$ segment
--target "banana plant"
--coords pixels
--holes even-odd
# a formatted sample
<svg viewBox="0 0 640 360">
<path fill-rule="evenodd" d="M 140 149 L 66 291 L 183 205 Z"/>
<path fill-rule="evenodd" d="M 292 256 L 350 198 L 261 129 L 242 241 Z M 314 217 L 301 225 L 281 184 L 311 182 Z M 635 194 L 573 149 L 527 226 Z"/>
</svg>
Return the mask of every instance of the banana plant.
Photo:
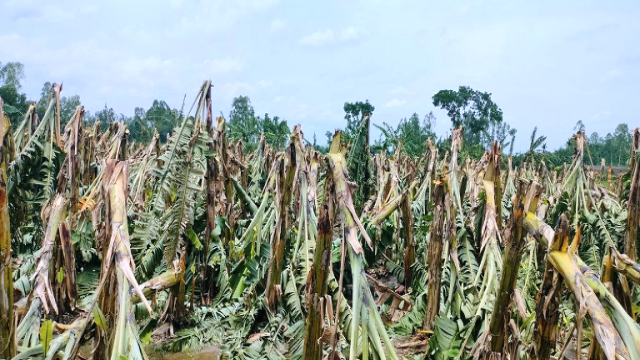
<svg viewBox="0 0 640 360">
<path fill-rule="evenodd" d="M 2 286 L 0 297 L 0 356 L 7 358 L 11 358 L 15 355 L 13 319 L 14 315 L 13 307 L 14 303 L 13 275 L 10 266 L 12 258 L 10 225 L 8 200 L 7 191 L 7 166 L 11 159 L 12 153 L 12 144 L 11 125 L 8 118 L 3 112 L 3 102 L 0 97 L 0 222 L 1 226 L 0 241 L 0 279 Z"/>
<path fill-rule="evenodd" d="M 387 359 L 387 353 L 390 359 L 397 359 L 397 355 L 389 338 L 379 313 L 375 307 L 375 303 L 364 274 L 363 261 L 363 249 L 358 238 L 358 229 L 364 238 L 368 240 L 368 236 L 357 215 L 353 203 L 351 189 L 348 178 L 345 155 L 346 150 L 341 145 L 341 132 L 337 131 L 333 138 L 327 159 L 331 171 L 330 175 L 334 185 L 334 190 L 331 195 L 337 211 L 336 218 L 342 227 L 341 237 L 344 244 L 343 249 L 348 253 L 351 266 L 351 271 L 354 282 L 352 292 L 352 312 L 353 322 L 349 339 L 349 360 L 355 360 L 361 353 L 364 360 L 368 358 L 370 349 L 374 350 L 381 359 Z M 384 342 L 385 348 L 381 348 Z M 370 238 L 367 242 L 371 242 Z"/>
<path fill-rule="evenodd" d="M 109 160 L 106 165 L 104 186 L 107 190 L 109 215 L 107 235 L 101 268 L 103 281 L 107 281 L 106 289 L 112 289 L 116 292 L 105 291 L 99 295 L 99 306 L 95 308 L 99 318 L 106 317 L 106 323 L 98 334 L 98 344 L 96 357 L 115 360 L 124 357 L 131 359 L 138 360 L 147 358 L 138 336 L 138 328 L 133 311 L 132 291 L 138 295 L 149 312 L 154 314 L 134 275 L 134 268 L 128 229 L 128 222 L 126 214 L 128 179 L 128 165 L 126 161 Z M 100 346 L 103 342 L 109 346 Z M 106 353 L 99 352 L 104 348 Z"/>
</svg>

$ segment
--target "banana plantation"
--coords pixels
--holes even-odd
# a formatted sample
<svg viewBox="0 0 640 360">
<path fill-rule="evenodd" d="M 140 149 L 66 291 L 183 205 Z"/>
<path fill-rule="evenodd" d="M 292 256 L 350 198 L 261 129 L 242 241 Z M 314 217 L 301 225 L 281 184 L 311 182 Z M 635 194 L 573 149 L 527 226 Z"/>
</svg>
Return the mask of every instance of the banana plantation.
<svg viewBox="0 0 640 360">
<path fill-rule="evenodd" d="M 39 118 L 33 104 L 14 128 L 0 110 L 0 359 L 145 359 L 163 354 L 215 347 L 221 359 L 640 359 L 640 266 L 638 262 L 640 213 L 640 128 L 634 131 L 628 172 L 612 181 L 593 169 L 583 131 L 573 135 L 574 161 L 552 169 L 532 158 L 515 169 L 495 141 L 479 159 L 463 158 L 462 127 L 451 131 L 449 150 L 442 154 L 430 139 L 425 154 L 411 158 L 399 143 L 393 154 L 371 153 L 369 146 L 370 117 L 365 115 L 348 144 L 337 130 L 326 155 L 315 150 L 296 125 L 282 151 L 272 148 L 263 137 L 253 152 L 244 152 L 245 144 L 227 139 L 225 118 L 213 116 L 211 82 L 206 81 L 164 144 L 158 134 L 146 145 L 129 142 L 126 124 L 113 121 L 107 129 L 84 121 L 84 108 L 80 105 L 70 119 L 60 119 L 60 85 L 52 85 L 44 117 Z"/>
</svg>

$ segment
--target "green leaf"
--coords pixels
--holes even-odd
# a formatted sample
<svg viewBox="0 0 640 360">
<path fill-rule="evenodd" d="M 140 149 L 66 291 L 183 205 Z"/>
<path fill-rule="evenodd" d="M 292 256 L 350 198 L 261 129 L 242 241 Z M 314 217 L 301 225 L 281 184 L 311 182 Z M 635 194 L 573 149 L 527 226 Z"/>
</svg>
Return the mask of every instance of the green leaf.
<svg viewBox="0 0 640 360">
<path fill-rule="evenodd" d="M 227 217 L 225 216 L 218 216 L 215 220 L 216 225 L 218 228 L 219 226 L 221 230 L 225 228 L 229 228 L 227 221 Z"/>
<path fill-rule="evenodd" d="M 152 332 L 147 332 L 145 335 L 140 338 L 140 341 L 145 345 L 149 345 L 152 341 Z"/>
<path fill-rule="evenodd" d="M 196 234 L 193 230 L 194 229 L 190 228 L 187 233 L 188 236 L 194 246 L 197 250 L 201 250 L 203 247 L 202 243 L 199 240 Z"/>
<path fill-rule="evenodd" d="M 40 328 L 40 339 L 43 350 L 45 354 L 48 352 L 49 346 L 51 342 L 53 334 L 53 323 L 50 319 L 43 322 Z"/>
<path fill-rule="evenodd" d="M 212 231 L 210 235 L 212 238 L 217 239 L 221 236 L 223 229 L 229 228 L 226 217 L 218 216 L 215 221 L 216 225 L 214 229 Z"/>
<path fill-rule="evenodd" d="M 7 104 L 3 104 L 3 111 L 8 115 L 21 114 L 20 110 L 17 108 L 11 105 Z"/>
<path fill-rule="evenodd" d="M 72 239 L 72 243 L 75 245 L 79 243 L 81 239 L 80 235 L 75 233 L 72 233 L 71 235 Z"/>
<path fill-rule="evenodd" d="M 57 274 L 57 282 L 61 285 L 64 278 L 64 268 L 62 267 L 61 266 Z"/>
<path fill-rule="evenodd" d="M 99 307 L 95 306 L 93 310 L 94 320 L 94 321 L 98 327 L 105 331 L 107 330 L 107 322 L 105 317 Z"/>
</svg>

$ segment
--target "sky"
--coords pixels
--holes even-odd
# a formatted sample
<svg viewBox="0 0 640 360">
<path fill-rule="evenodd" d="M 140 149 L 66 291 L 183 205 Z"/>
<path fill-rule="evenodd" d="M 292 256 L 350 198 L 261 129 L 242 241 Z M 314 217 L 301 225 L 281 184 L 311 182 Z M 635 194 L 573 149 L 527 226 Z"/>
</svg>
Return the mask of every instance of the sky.
<svg viewBox="0 0 640 360">
<path fill-rule="evenodd" d="M 119 113 L 132 115 L 135 107 L 149 108 L 155 98 L 165 100 L 174 108 L 180 108 L 185 97 L 190 105 L 204 79 L 213 80 L 213 110 L 228 115 L 234 96 L 248 95 L 257 113 L 285 118 L 291 126 L 300 123 L 306 138 L 311 140 L 315 132 L 320 143 L 325 141 L 324 133 L 344 126 L 343 103 L 368 100 L 376 107 L 371 121 L 393 125 L 415 112 L 422 116 L 433 110 L 438 134 L 445 135 L 452 126 L 444 110 L 435 109 L 430 98 L 440 90 L 468 86 L 489 93 L 504 113 L 504 120 L 518 130 L 515 150 L 527 150 L 531 131 L 538 125 L 538 134 L 546 135 L 549 149 L 559 148 L 572 134 L 576 122 L 582 119 L 588 133 L 607 134 L 623 121 L 633 128 L 640 124 L 637 114 L 640 76 L 640 1 L 357 1 L 210 0 L 206 1 L 69 1 L 0 0 L 0 62 L 19 61 L 25 65 L 24 93 L 36 100 L 45 81 L 64 83 L 62 96 L 78 94 L 85 108 L 93 113 L 107 105 Z"/>
</svg>

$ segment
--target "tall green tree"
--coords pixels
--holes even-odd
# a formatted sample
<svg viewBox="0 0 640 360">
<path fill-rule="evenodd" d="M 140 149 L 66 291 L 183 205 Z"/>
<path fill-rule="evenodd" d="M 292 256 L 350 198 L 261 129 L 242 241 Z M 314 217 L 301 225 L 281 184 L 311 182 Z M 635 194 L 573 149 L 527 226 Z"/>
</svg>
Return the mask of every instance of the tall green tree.
<svg viewBox="0 0 640 360">
<path fill-rule="evenodd" d="M 613 140 L 610 147 L 612 153 L 610 156 L 610 163 L 616 163 L 620 166 L 624 166 L 628 164 L 630 155 L 630 151 L 632 144 L 632 138 L 631 131 L 629 127 L 626 123 L 622 123 L 617 126 L 614 132 L 612 139 Z M 617 159 L 612 155 L 617 154 Z"/>
<path fill-rule="evenodd" d="M 91 116 L 91 114 L 85 116 L 86 121 L 93 124 L 96 120 L 100 122 L 100 127 L 103 131 L 109 128 L 111 122 L 118 121 L 118 116 L 113 108 L 108 108 L 105 103 L 105 107 Z"/>
<path fill-rule="evenodd" d="M 146 112 L 145 119 L 151 128 L 157 128 L 161 142 L 166 142 L 167 138 L 167 135 L 170 135 L 174 128 L 179 125 L 181 114 L 177 109 L 173 109 L 164 101 L 155 99 L 151 106 Z"/>
<path fill-rule="evenodd" d="M 277 149 L 283 149 L 287 145 L 291 132 L 286 120 L 278 118 L 278 116 L 270 117 L 268 113 L 265 113 L 264 118 L 257 118 L 258 126 L 263 134 L 264 133 L 266 140 L 271 146 Z"/>
<path fill-rule="evenodd" d="M 345 102 L 343 109 L 345 113 L 344 119 L 347 121 L 346 125 L 342 130 L 342 143 L 351 143 L 359 128 L 362 122 L 364 115 L 367 114 L 371 115 L 375 109 L 375 107 L 369 103 L 368 99 L 364 102 L 358 101 L 353 103 Z M 328 144 L 330 144 L 333 138 L 333 133 L 327 130 L 326 135 Z"/>
<path fill-rule="evenodd" d="M 246 151 L 251 151 L 255 149 L 260 139 L 261 134 L 265 135 L 267 143 L 276 149 L 282 149 L 287 145 L 291 131 L 286 121 L 277 116 L 272 117 L 267 113 L 262 117 L 255 115 L 255 111 L 248 96 L 240 96 L 234 98 L 230 113 L 227 131 L 230 138 L 243 141 L 244 146 Z"/>
<path fill-rule="evenodd" d="M 122 121 L 126 123 L 130 132 L 129 138 L 137 142 L 147 144 L 151 139 L 156 128 L 159 134 L 159 139 L 162 143 L 167 141 L 167 136 L 171 134 L 176 126 L 178 126 L 181 119 L 181 115 L 178 109 L 173 109 L 164 101 L 155 99 L 148 110 L 139 107 L 135 108 L 133 117 L 128 117 L 122 114 L 117 114 L 114 109 L 109 107 L 105 103 L 105 108 L 93 114 L 85 113 L 85 122 L 93 124 L 96 120 L 100 122 L 100 127 L 104 130 L 108 128 L 112 122 L 118 121 Z"/>
<path fill-rule="evenodd" d="M 154 129 L 146 119 L 146 112 L 143 108 L 137 107 L 134 110 L 134 115 L 132 119 L 128 122 L 128 127 L 130 132 L 129 137 L 132 141 L 145 144 L 149 143 L 153 135 Z"/>
<path fill-rule="evenodd" d="M 13 127 L 15 127 L 22 119 L 29 106 L 26 94 L 19 92 L 17 88 L 12 85 L 7 84 L 0 87 L 0 96 L 3 100 L 3 110 L 6 116 L 8 116 Z"/>
<path fill-rule="evenodd" d="M 21 80 L 23 80 L 25 76 L 24 71 L 24 65 L 19 62 L 9 62 L 3 65 L 0 61 L 0 80 L 4 85 L 8 85 L 14 87 L 18 92 L 21 88 Z"/>
<path fill-rule="evenodd" d="M 231 110 L 229 116 L 229 121 L 227 124 L 227 132 L 230 138 L 235 139 L 241 139 L 247 151 L 255 150 L 259 141 L 260 133 L 260 129 L 257 118 L 256 118 L 254 109 L 248 96 L 240 96 L 233 99 Z"/>
<path fill-rule="evenodd" d="M 435 125 L 435 117 L 431 111 L 421 121 L 417 113 L 412 114 L 411 117 L 401 119 L 395 129 L 387 123 L 383 122 L 382 126 L 374 124 L 381 132 L 380 138 L 376 140 L 372 148 L 373 152 L 385 151 L 389 154 L 394 153 L 399 143 L 402 142 L 403 149 L 409 155 L 413 157 L 417 157 L 423 154 L 426 150 L 426 142 L 428 138 L 436 138 L 433 129 Z"/>
<path fill-rule="evenodd" d="M 494 128 L 498 129 L 503 120 L 503 112 L 491 98 L 491 93 L 478 91 L 466 86 L 460 86 L 458 90 L 441 90 L 432 97 L 433 105 L 447 111 L 447 115 L 451 118 L 453 128 L 463 126 L 463 136 L 465 144 L 465 148 L 470 150 L 473 155 L 481 155 L 489 144 L 494 138 L 496 131 L 490 130 Z"/>
<path fill-rule="evenodd" d="M 22 63 L 18 62 L 9 62 L 3 65 L 0 61 L 0 96 L 3 100 L 3 111 L 9 118 L 12 126 L 15 126 L 22 118 L 24 114 L 28 109 L 29 103 L 25 94 L 19 92 L 22 86 L 20 81 L 24 79 L 24 67 Z"/>
</svg>

